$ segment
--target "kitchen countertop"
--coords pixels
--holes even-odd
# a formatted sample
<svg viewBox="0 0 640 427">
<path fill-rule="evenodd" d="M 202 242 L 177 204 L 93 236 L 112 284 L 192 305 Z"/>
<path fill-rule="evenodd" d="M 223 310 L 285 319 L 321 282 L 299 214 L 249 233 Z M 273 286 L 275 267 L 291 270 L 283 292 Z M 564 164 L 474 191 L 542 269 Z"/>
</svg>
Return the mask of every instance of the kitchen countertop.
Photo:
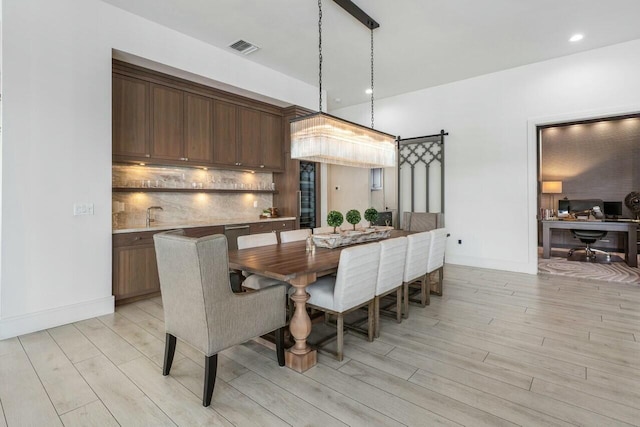
<svg viewBox="0 0 640 427">
<path fill-rule="evenodd" d="M 135 232 L 155 231 L 159 231 L 182 228 L 188 228 L 212 226 L 221 226 L 254 223 L 265 222 L 284 221 L 295 220 L 297 217 L 281 217 L 273 218 L 257 219 L 254 217 L 246 217 L 248 218 L 224 219 L 214 219 L 212 220 L 187 224 L 162 224 L 151 227 L 144 227 L 121 229 L 117 229 L 112 231 L 113 234 L 119 234 Z"/>
</svg>

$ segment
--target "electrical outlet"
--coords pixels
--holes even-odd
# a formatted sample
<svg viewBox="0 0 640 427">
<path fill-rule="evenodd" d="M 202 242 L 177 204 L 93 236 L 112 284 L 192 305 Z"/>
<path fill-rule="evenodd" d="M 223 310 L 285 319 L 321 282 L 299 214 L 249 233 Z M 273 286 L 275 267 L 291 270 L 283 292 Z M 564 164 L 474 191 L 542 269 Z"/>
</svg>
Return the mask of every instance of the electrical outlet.
<svg viewBox="0 0 640 427">
<path fill-rule="evenodd" d="M 340 189 L 340 186 L 336 186 L 335 189 L 337 191 L 341 190 Z"/>
<path fill-rule="evenodd" d="M 85 215 L 94 215 L 94 204 L 92 203 L 74 203 L 73 208 L 73 214 L 74 216 Z"/>
<path fill-rule="evenodd" d="M 460 245 L 462 244 L 462 240 L 460 238 L 458 241 L 459 246 Z"/>
</svg>

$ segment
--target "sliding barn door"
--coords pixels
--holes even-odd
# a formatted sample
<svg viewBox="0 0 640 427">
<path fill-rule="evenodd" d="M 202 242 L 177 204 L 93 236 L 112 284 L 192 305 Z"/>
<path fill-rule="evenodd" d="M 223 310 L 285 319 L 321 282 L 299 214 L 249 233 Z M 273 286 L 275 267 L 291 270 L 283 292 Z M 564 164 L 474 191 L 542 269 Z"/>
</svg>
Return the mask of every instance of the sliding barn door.
<svg viewBox="0 0 640 427">
<path fill-rule="evenodd" d="M 443 131 L 439 134 L 399 140 L 398 165 L 398 215 L 400 227 L 402 227 L 403 212 L 444 212 L 444 137 L 448 134 Z"/>
</svg>

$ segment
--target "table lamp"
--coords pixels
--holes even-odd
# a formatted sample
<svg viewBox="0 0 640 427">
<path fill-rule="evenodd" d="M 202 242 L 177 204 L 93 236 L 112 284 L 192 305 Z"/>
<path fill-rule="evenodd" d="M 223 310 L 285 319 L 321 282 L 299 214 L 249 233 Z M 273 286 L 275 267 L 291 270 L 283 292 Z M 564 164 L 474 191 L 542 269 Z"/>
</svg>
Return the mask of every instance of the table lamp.
<svg viewBox="0 0 640 427">
<path fill-rule="evenodd" d="M 542 193 L 551 195 L 550 197 L 552 201 L 551 205 L 551 209 L 555 209 L 555 200 L 553 194 L 562 194 L 562 181 L 542 181 Z"/>
</svg>

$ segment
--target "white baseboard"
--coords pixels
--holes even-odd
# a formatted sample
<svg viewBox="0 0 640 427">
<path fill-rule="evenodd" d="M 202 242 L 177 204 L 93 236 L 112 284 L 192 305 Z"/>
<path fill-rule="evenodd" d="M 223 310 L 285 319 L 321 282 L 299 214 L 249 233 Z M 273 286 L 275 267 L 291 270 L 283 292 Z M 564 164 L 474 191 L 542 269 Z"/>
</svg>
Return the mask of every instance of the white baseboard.
<svg viewBox="0 0 640 427">
<path fill-rule="evenodd" d="M 106 297 L 84 302 L 69 305 L 13 317 L 0 319 L 0 340 L 46 329 L 114 312 L 114 305 L 115 301 L 113 296 Z"/>
<path fill-rule="evenodd" d="M 454 256 L 446 255 L 446 263 L 464 266 L 506 271 L 513 272 L 531 274 L 536 275 L 538 271 L 537 258 L 535 263 L 527 263 L 511 262 L 500 260 L 495 260 L 465 256 Z"/>
</svg>

